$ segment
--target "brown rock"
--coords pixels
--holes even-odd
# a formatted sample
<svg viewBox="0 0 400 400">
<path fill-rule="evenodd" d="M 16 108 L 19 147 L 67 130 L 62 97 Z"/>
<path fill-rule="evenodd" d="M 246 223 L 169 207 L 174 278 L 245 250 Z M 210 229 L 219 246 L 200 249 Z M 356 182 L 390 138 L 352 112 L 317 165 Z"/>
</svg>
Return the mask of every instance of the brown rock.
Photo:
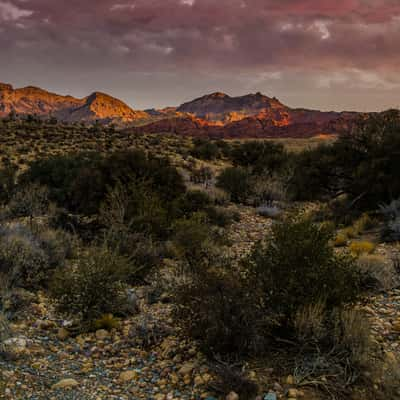
<svg viewBox="0 0 400 400">
<path fill-rule="evenodd" d="M 53 391 L 54 390 L 59 389 L 67 389 L 78 386 L 80 384 L 74 379 L 65 379 L 61 380 L 52 386 Z"/>
<path fill-rule="evenodd" d="M 189 362 L 185 364 L 178 370 L 179 374 L 184 376 L 189 375 L 192 373 L 196 366 L 196 364 L 192 362 Z"/>
<path fill-rule="evenodd" d="M 66 340 L 70 335 L 69 331 L 67 329 L 63 328 L 59 328 L 57 334 L 58 339 L 62 341 Z"/>
<path fill-rule="evenodd" d="M 138 374 L 137 372 L 132 370 L 127 370 L 129 371 L 125 371 L 120 374 L 119 379 L 122 382 L 129 382 L 133 380 L 137 380 L 138 376 Z"/>
<path fill-rule="evenodd" d="M 103 329 L 101 329 L 96 331 L 96 338 L 99 340 L 104 340 L 109 337 L 109 332 Z"/>
</svg>

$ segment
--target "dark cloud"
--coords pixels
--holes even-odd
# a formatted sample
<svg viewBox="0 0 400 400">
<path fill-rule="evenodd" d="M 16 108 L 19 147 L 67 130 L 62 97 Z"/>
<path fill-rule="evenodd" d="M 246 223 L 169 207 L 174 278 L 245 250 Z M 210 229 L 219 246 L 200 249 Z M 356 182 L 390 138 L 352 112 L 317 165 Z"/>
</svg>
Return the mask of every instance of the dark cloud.
<svg viewBox="0 0 400 400">
<path fill-rule="evenodd" d="M 107 89 L 138 107 L 177 103 L 191 95 L 198 95 L 215 85 L 216 90 L 226 86 L 229 92 L 242 92 L 253 89 L 266 90 L 269 94 L 288 98 L 298 105 L 340 108 L 336 96 L 342 91 L 344 97 L 350 93 L 360 93 L 360 107 L 382 108 L 382 92 L 390 103 L 395 102 L 400 83 L 396 73 L 400 64 L 400 1 L 394 0 L 131 0 L 0 0 L 0 80 L 8 80 L 16 84 L 34 83 L 59 90 L 80 94 L 93 89 Z M 342 108 L 351 107 L 357 101 L 343 102 Z M 365 99 L 366 92 L 378 100 Z M 308 98 L 307 93 L 312 93 L 314 101 Z M 276 88 L 280 93 L 269 93 Z"/>
</svg>

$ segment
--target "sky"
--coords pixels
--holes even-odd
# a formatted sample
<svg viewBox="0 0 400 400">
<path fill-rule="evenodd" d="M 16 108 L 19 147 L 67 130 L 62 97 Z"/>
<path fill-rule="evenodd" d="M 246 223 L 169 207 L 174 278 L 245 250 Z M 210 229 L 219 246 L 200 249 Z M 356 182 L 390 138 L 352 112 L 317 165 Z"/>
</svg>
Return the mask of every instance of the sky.
<svg viewBox="0 0 400 400">
<path fill-rule="evenodd" d="M 94 91 L 103 91 L 123 100 L 136 109 L 156 108 L 177 105 L 209 93 L 221 91 L 233 96 L 257 92 L 276 97 L 289 106 L 331 110 L 374 111 L 400 107 L 400 0 L 0 0 L 0 82 L 10 83 L 15 87 L 34 85 L 59 93 L 83 97 Z"/>
</svg>

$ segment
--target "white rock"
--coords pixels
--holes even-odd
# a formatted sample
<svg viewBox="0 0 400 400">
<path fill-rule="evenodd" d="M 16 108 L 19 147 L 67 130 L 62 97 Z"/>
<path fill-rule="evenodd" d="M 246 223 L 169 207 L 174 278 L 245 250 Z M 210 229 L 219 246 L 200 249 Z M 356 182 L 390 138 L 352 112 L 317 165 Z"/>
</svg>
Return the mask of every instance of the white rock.
<svg viewBox="0 0 400 400">
<path fill-rule="evenodd" d="M 226 400 L 239 400 L 239 395 L 236 393 L 232 391 L 233 392 L 231 392 L 226 396 Z"/>
</svg>

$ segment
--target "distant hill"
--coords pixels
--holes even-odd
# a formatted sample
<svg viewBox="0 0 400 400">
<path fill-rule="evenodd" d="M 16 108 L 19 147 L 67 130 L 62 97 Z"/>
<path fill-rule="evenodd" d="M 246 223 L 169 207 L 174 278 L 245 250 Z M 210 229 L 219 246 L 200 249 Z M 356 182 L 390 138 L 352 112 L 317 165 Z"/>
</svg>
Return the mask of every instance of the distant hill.
<svg viewBox="0 0 400 400">
<path fill-rule="evenodd" d="M 130 131 L 141 133 L 170 133 L 188 136 L 202 136 L 228 138 L 243 138 L 250 137 L 254 138 L 273 137 L 311 137 L 321 135 L 334 135 L 350 129 L 351 124 L 359 117 L 360 113 L 348 112 L 323 112 L 314 110 L 298 109 L 293 109 L 285 105 L 275 98 L 271 98 L 259 93 L 236 97 L 232 97 L 224 93 L 216 92 L 183 104 L 176 108 L 176 115 L 172 117 L 162 118 L 162 113 L 157 114 L 159 119 L 141 127 L 132 127 Z"/>
<path fill-rule="evenodd" d="M 15 89 L 10 85 L 0 83 L 0 116 L 7 116 L 12 111 L 19 115 L 23 115 L 34 114 L 40 117 L 45 117 L 52 116 L 62 121 L 69 122 L 93 122 L 97 120 L 107 123 L 115 121 L 124 122 L 131 122 L 140 119 L 145 119 L 150 116 L 142 111 L 135 111 L 123 102 L 104 93 L 96 92 L 82 99 L 78 99 L 71 96 L 64 96 L 52 93 L 37 87 L 30 86 L 23 88 Z"/>
<path fill-rule="evenodd" d="M 351 125 L 361 114 L 352 112 L 324 112 L 313 110 L 290 108 L 277 99 L 258 93 L 235 97 L 219 92 L 206 95 L 176 107 L 171 107 L 141 111 L 134 110 L 122 101 L 103 93 L 95 92 L 83 99 L 55 94 L 33 86 L 17 89 L 8 84 L 0 84 L 0 117 L 6 116 L 12 111 L 21 116 L 32 114 L 42 117 L 52 116 L 63 122 L 85 122 L 118 123 L 121 128 L 131 133 L 170 133 L 188 136 L 202 136 L 226 138 L 309 137 L 321 135 L 335 135 L 350 129 Z"/>
</svg>

